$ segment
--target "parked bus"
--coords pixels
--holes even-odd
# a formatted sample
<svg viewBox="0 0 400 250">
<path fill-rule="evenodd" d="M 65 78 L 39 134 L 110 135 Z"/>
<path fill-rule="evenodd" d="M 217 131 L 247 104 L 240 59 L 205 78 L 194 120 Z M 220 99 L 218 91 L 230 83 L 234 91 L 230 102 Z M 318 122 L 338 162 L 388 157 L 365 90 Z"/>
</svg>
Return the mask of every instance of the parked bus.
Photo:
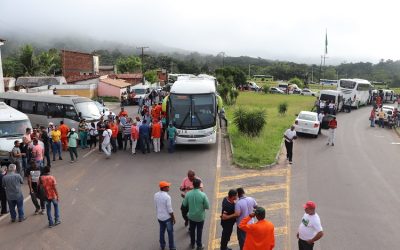
<svg viewBox="0 0 400 250">
<path fill-rule="evenodd" d="M 332 102 L 334 103 L 336 108 L 336 112 L 338 112 L 342 110 L 344 103 L 343 94 L 341 91 L 333 90 L 322 90 L 320 91 L 319 100 L 322 101 L 328 102 Z"/>
<path fill-rule="evenodd" d="M 7 105 L 4 102 L 0 102 L 0 159 L 1 165 L 7 165 L 10 163 L 9 154 L 12 150 L 14 146 L 14 141 L 17 140 L 21 141 L 27 127 L 28 128 L 33 128 L 27 115 Z"/>
<path fill-rule="evenodd" d="M 372 86 L 370 82 L 366 80 L 360 79 L 340 79 L 337 89 L 337 90 L 342 92 L 345 100 L 351 99 L 351 106 L 354 107 L 358 108 L 360 106 L 368 104 L 370 97 L 372 89 Z"/>
<path fill-rule="evenodd" d="M 177 130 L 176 144 L 212 144 L 216 143 L 216 139 L 218 103 L 218 97 L 216 92 L 215 83 L 213 80 L 201 78 L 186 78 L 175 82 L 170 91 L 170 95 L 164 99 L 165 105 L 162 105 L 165 107 L 168 117 L 168 121 L 172 121 Z"/>
<path fill-rule="evenodd" d="M 0 102 L 4 102 L 8 105 L 28 115 L 33 125 L 42 125 L 47 127 L 50 122 L 58 125 L 61 120 L 70 127 L 77 127 L 80 119 L 84 118 L 88 123 L 93 122 L 97 122 L 101 116 L 96 105 L 91 99 L 83 97 L 71 95 L 69 96 L 60 96 L 22 93 L 16 92 L 7 92 L 3 93 L 0 93 Z"/>
</svg>

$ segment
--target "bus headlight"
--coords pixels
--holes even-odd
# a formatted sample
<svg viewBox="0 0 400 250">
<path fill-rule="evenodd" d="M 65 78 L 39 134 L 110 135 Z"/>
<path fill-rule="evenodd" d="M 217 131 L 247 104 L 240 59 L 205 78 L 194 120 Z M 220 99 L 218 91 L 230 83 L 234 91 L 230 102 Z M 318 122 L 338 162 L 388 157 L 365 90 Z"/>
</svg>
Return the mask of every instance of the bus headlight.
<svg viewBox="0 0 400 250">
<path fill-rule="evenodd" d="M 215 132 L 213 129 L 212 131 L 207 132 L 203 135 L 207 136 L 210 136 L 214 134 Z"/>
</svg>

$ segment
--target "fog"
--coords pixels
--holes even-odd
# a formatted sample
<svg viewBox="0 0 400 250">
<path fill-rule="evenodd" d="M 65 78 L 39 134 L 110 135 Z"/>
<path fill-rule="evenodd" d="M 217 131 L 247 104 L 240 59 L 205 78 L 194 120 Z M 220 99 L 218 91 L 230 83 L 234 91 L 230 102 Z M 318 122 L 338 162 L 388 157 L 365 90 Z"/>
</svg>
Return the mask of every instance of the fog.
<svg viewBox="0 0 400 250">
<path fill-rule="evenodd" d="M 319 63 L 324 50 L 326 29 L 328 33 L 328 64 L 355 61 L 368 61 L 377 62 L 380 58 L 400 60 L 400 50 L 396 49 L 400 41 L 400 36 L 397 30 L 398 22 L 397 17 L 398 4 L 394 1 L 324 1 L 318 0 L 298 1 L 294 0 L 278 1 L 267 1 L 205 0 L 201 1 L 185 0 L 116 0 L 112 1 L 98 0 L 0 0 L 0 38 L 9 39 L 17 35 L 27 40 L 45 38 L 64 38 L 85 37 L 102 41 L 112 41 L 133 46 L 144 45 L 156 50 L 179 49 L 203 53 L 216 54 L 223 51 L 228 56 L 239 56 L 244 55 L 269 59 L 287 60 L 299 62 Z"/>
</svg>

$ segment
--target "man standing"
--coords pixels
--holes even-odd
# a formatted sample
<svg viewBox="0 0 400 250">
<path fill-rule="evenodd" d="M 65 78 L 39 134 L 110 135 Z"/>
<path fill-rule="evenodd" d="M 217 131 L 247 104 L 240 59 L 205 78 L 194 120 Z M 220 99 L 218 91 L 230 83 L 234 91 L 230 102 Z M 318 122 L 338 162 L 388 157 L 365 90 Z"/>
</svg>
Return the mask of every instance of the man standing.
<svg viewBox="0 0 400 250">
<path fill-rule="evenodd" d="M 191 249 L 195 249 L 195 242 L 197 246 L 197 250 L 201 250 L 204 249 L 202 242 L 202 233 L 204 224 L 205 216 L 205 210 L 209 208 L 209 202 L 207 197 L 205 193 L 200 190 L 201 182 L 199 179 L 193 179 L 193 185 L 194 189 L 188 192 L 185 197 L 183 204 L 185 207 L 189 207 L 189 211 L 188 214 L 190 231 L 191 245 Z"/>
<path fill-rule="evenodd" d="M 222 128 L 222 120 L 226 121 L 225 122 L 225 126 L 227 129 L 228 125 L 228 120 L 226 119 L 224 107 L 220 107 L 222 108 L 220 109 L 218 114 L 219 118 L 220 128 Z"/>
<path fill-rule="evenodd" d="M 58 208 L 59 196 L 58 191 L 56 187 L 56 181 L 55 177 L 50 175 L 50 169 L 49 167 L 45 167 L 43 171 L 43 176 L 40 177 L 40 182 L 43 186 L 45 193 L 46 212 L 48 217 L 49 224 L 49 228 L 50 228 L 57 225 L 61 223 L 59 213 L 59 206 Z M 54 207 L 54 223 L 51 213 L 51 207 L 52 203 Z"/>
<path fill-rule="evenodd" d="M 243 219 L 251 214 L 256 207 L 257 209 L 257 203 L 255 199 L 251 197 L 247 197 L 245 196 L 245 192 L 243 188 L 238 188 L 237 191 L 239 199 L 235 206 L 235 213 L 237 217 L 236 221 L 237 225 L 237 237 L 239 242 L 240 250 L 243 250 L 245 240 L 246 236 L 246 232 L 242 230 L 239 226 L 241 222 Z M 254 220 L 250 220 L 246 223 L 248 224 L 252 224 Z"/>
<path fill-rule="evenodd" d="M 330 120 L 328 125 L 329 129 L 329 133 L 327 145 L 331 144 L 331 146 L 334 146 L 335 134 L 335 132 L 337 127 L 337 123 L 335 115 L 332 120 Z"/>
<path fill-rule="evenodd" d="M 151 137 L 153 141 L 154 151 L 155 152 L 160 152 L 160 143 L 161 133 L 162 129 L 161 124 L 157 118 L 156 117 L 153 121 L 151 131 L 152 136 Z"/>
<path fill-rule="evenodd" d="M 170 122 L 168 127 L 167 129 L 168 147 L 168 151 L 169 153 L 173 153 L 175 149 L 175 144 L 177 131 L 175 127 L 174 127 L 172 122 Z"/>
<path fill-rule="evenodd" d="M 81 148 L 84 149 L 88 148 L 87 143 L 88 127 L 85 119 L 82 119 L 79 124 L 78 127 L 79 132 L 80 144 Z"/>
<path fill-rule="evenodd" d="M 1 216 L 8 213 L 7 206 L 7 201 L 6 192 L 2 185 L 3 177 L 6 175 L 7 171 L 7 167 L 5 166 L 1 166 L 0 171 L 0 193 L 1 211 L 0 216 Z"/>
<path fill-rule="evenodd" d="M 38 185 L 39 180 L 41 173 L 40 169 L 39 169 L 34 161 L 31 161 L 30 165 L 31 167 L 26 170 L 26 175 L 28 180 L 28 184 L 30 192 L 31 199 L 36 209 L 35 211 L 35 215 L 39 214 L 44 214 L 44 207 L 45 209 L 44 201 L 44 197 L 41 197 L 39 192 Z M 39 198 L 40 204 L 39 206 L 38 200 Z"/>
<path fill-rule="evenodd" d="M 75 159 L 78 160 L 77 147 L 78 134 L 75 132 L 75 128 L 72 128 L 70 132 L 69 132 L 67 136 L 68 140 L 68 147 L 70 155 L 71 161 L 69 162 L 73 163 L 74 161 L 74 156 L 75 154 Z"/>
<path fill-rule="evenodd" d="M 235 202 L 237 199 L 237 191 L 233 189 L 232 189 L 228 191 L 228 196 L 223 199 L 222 203 L 221 220 L 222 232 L 220 246 L 220 250 L 231 250 L 233 249 L 227 247 L 229 241 L 233 230 L 233 227 L 236 221 L 235 206 Z"/>
<path fill-rule="evenodd" d="M 381 107 L 378 112 L 379 123 L 379 127 L 384 128 L 384 123 L 385 113 Z"/>
<path fill-rule="evenodd" d="M 320 112 L 319 114 L 318 112 L 319 127 L 318 135 L 319 134 L 321 134 L 322 124 L 323 119 L 325 115 L 324 113 Z"/>
<path fill-rule="evenodd" d="M 255 249 L 271 250 L 274 248 L 275 244 L 274 225 L 269 221 L 265 220 L 265 209 L 261 207 L 257 207 L 255 211 L 241 221 L 240 226 L 239 224 L 240 229 L 246 232 L 246 237 L 244 246 L 244 250 L 257 250 Z M 255 216 L 258 221 L 252 225 L 247 223 L 254 218 Z"/>
<path fill-rule="evenodd" d="M 129 118 L 126 118 L 126 122 L 124 124 L 124 128 L 123 132 L 124 138 L 124 150 L 128 149 L 127 148 L 128 142 L 128 140 L 130 145 L 132 148 L 131 133 L 131 127 L 132 125 L 131 120 L 133 119 Z"/>
<path fill-rule="evenodd" d="M 298 241 L 299 250 L 313 250 L 314 242 L 319 240 L 323 235 L 323 230 L 320 219 L 319 215 L 315 211 L 316 205 L 313 201 L 309 201 L 303 206 L 305 210 L 305 214 L 303 215 L 301 223 L 300 223 L 297 235 Z"/>
<path fill-rule="evenodd" d="M 369 117 L 370 121 L 370 127 L 375 127 L 375 123 L 376 111 L 375 107 L 373 107 L 370 113 L 370 119 Z"/>
<path fill-rule="evenodd" d="M 102 143 L 102 149 L 106 155 L 106 158 L 109 158 L 111 155 L 111 146 L 110 142 L 112 134 L 112 132 L 110 128 L 109 130 L 109 125 L 107 125 L 105 130 L 104 131 L 102 135 L 103 140 Z"/>
<path fill-rule="evenodd" d="M 112 152 L 116 153 L 117 151 L 117 140 L 119 129 L 117 125 L 114 121 L 110 121 L 110 128 L 112 132 L 111 141 L 110 141 L 112 148 Z"/>
<path fill-rule="evenodd" d="M 167 231 L 169 243 L 169 250 L 176 250 L 174 240 L 173 226 L 175 223 L 175 219 L 172 207 L 171 198 L 168 193 L 170 185 L 171 184 L 162 180 L 159 184 L 160 191 L 154 195 L 155 206 L 156 206 L 157 217 L 160 227 L 160 236 L 159 234 L 160 249 L 164 250 L 166 245 L 164 234 L 165 236 L 165 231 Z"/>
<path fill-rule="evenodd" d="M 193 170 L 189 170 L 186 177 L 183 179 L 180 187 L 181 195 L 182 198 L 185 198 L 187 192 L 188 192 L 194 188 L 193 183 L 193 182 L 195 179 L 199 179 L 201 181 L 201 179 L 195 176 L 195 172 Z M 188 207 L 187 206 L 183 206 L 183 204 L 182 202 L 181 209 L 182 216 L 185 222 L 185 227 L 189 224 L 189 220 L 187 215 L 188 211 Z M 203 183 L 201 182 L 200 187 L 201 191 L 203 187 Z"/>
<path fill-rule="evenodd" d="M 44 147 L 44 153 L 46 160 L 46 164 L 44 165 L 51 167 L 50 154 L 50 139 L 47 130 L 44 126 L 42 126 L 40 127 L 41 131 L 41 139 L 43 143 Z"/>
<path fill-rule="evenodd" d="M 63 121 L 60 121 L 60 125 L 59 128 L 61 133 L 61 137 L 62 149 L 63 151 L 67 151 L 68 147 L 68 140 L 67 136 L 70 129 L 69 128 Z"/>
<path fill-rule="evenodd" d="M 103 134 L 103 133 L 106 129 L 106 126 L 104 121 L 104 117 L 102 115 L 100 119 L 100 120 L 96 125 L 98 131 L 99 139 L 99 152 L 103 151 L 102 150 Z"/>
<path fill-rule="evenodd" d="M 24 177 L 24 171 L 27 169 L 23 169 L 22 162 L 22 156 L 23 156 L 20 149 L 20 143 L 17 139 L 15 142 L 14 140 L 14 147 L 11 152 L 11 162 L 15 164 L 16 164 L 17 168 L 17 173 L 18 173 L 22 176 L 20 177 Z"/>
<path fill-rule="evenodd" d="M 56 155 L 58 152 L 59 160 L 62 160 L 61 153 L 61 133 L 57 126 L 54 126 L 54 128 L 50 133 L 50 135 L 52 139 L 53 158 L 53 161 L 57 160 L 56 159 Z"/>
<path fill-rule="evenodd" d="M 139 137 L 141 141 L 140 143 L 141 149 L 143 154 L 147 153 L 150 153 L 150 128 L 147 124 L 147 120 L 143 120 L 142 124 L 139 128 Z"/>
<path fill-rule="evenodd" d="M 36 163 L 36 165 L 41 169 L 42 169 L 44 165 L 43 163 L 44 157 L 44 151 L 43 147 L 39 144 L 37 139 L 34 139 L 33 141 L 33 145 L 34 145 L 32 149 L 32 158 L 33 156 Z"/>
<path fill-rule="evenodd" d="M 133 121 L 133 123 L 131 127 L 131 134 L 132 148 L 131 146 L 132 155 L 136 154 L 136 148 L 139 137 L 139 132 L 137 126 L 137 122 L 135 121 L 137 120 Z"/>
<path fill-rule="evenodd" d="M 292 125 L 291 128 L 286 130 L 284 134 L 285 141 L 285 145 L 287 153 L 286 156 L 287 156 L 287 160 L 289 160 L 289 164 L 292 164 L 293 148 L 293 140 L 297 139 L 297 135 L 295 130 L 295 126 Z"/>
<path fill-rule="evenodd" d="M 2 185 L 6 192 L 9 207 L 11 216 L 11 222 L 15 222 L 17 214 L 16 215 L 15 207 L 17 206 L 19 221 L 20 223 L 26 219 L 24 216 L 23 202 L 24 198 L 22 193 L 21 186 L 23 182 L 21 175 L 15 173 L 16 169 L 16 165 L 11 163 L 8 167 L 8 174 L 2 178 Z"/>
</svg>

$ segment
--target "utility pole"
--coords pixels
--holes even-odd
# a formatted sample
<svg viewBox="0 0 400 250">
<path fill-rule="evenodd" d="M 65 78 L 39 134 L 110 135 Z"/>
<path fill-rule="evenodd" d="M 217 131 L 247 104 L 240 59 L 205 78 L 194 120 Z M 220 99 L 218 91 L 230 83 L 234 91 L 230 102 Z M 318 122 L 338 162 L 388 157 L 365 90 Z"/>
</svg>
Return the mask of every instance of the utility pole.
<svg viewBox="0 0 400 250">
<path fill-rule="evenodd" d="M 249 74 L 249 79 L 251 79 L 251 65 L 249 63 L 249 71 L 248 76 Z"/>
<path fill-rule="evenodd" d="M 0 93 L 1 93 L 5 91 L 4 80 L 3 75 L 2 64 L 1 51 L 1 47 L 0 50 Z M 4 45 L 4 44 L 6 40 L 0 38 L 0 46 Z"/>
<path fill-rule="evenodd" d="M 144 77 L 144 73 L 143 69 L 144 65 L 144 50 L 150 48 L 146 46 L 140 46 L 142 47 L 138 47 L 136 48 L 141 50 L 141 68 L 142 78 L 142 82 L 143 86 L 145 84 L 144 79 L 145 81 Z"/>
</svg>

